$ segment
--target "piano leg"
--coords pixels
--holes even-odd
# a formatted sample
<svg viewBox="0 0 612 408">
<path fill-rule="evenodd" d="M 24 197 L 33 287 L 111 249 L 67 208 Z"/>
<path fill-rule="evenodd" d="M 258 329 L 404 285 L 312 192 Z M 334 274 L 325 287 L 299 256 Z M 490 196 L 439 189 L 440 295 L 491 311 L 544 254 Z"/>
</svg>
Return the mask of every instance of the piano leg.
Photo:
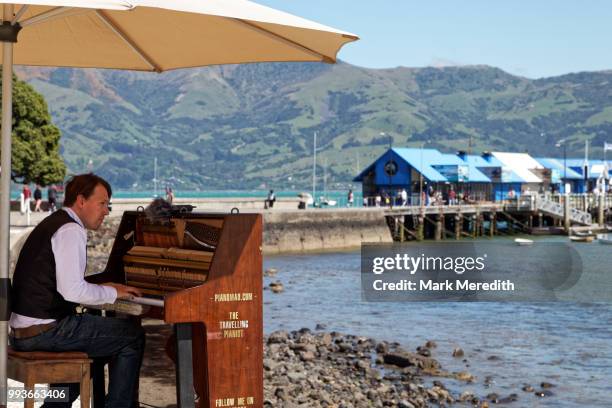
<svg viewBox="0 0 612 408">
<path fill-rule="evenodd" d="M 179 408 L 195 408 L 195 402 L 193 372 L 192 334 L 192 327 L 191 323 L 175 323 L 176 345 L 177 354 L 176 363 L 176 381 L 177 403 Z"/>
</svg>

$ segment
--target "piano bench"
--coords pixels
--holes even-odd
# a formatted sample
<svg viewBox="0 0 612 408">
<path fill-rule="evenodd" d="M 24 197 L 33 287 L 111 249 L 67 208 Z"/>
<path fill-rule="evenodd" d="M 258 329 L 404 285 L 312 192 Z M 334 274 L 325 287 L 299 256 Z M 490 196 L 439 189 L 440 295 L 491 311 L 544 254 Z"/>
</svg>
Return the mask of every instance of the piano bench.
<svg viewBox="0 0 612 408">
<path fill-rule="evenodd" d="M 8 346 L 7 377 L 23 383 L 26 390 L 33 389 L 35 384 L 68 383 L 80 383 L 81 408 L 89 408 L 91 391 L 90 368 L 92 361 L 85 352 L 19 352 Z M 34 408 L 34 399 L 25 399 L 24 408 Z"/>
</svg>

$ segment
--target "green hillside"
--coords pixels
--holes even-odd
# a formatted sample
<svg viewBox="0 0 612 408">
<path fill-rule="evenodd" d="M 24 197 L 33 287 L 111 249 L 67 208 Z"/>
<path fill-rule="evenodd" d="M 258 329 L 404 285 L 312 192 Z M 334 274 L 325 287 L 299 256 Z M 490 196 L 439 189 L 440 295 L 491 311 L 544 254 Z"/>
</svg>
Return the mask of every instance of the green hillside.
<svg viewBox="0 0 612 408">
<path fill-rule="evenodd" d="M 360 169 L 371 162 L 390 145 L 435 147 L 445 151 L 466 150 L 477 152 L 484 150 L 528 151 L 540 155 L 562 155 L 555 145 L 560 138 L 569 138 L 569 152 L 576 156 L 581 155 L 586 137 L 592 142 L 592 157 L 600 157 L 604 140 L 612 141 L 612 72 L 581 73 L 536 80 L 513 76 L 498 69 L 484 66 L 425 68 L 366 69 L 343 63 L 332 65 L 310 63 L 296 64 L 271 63 L 182 70 L 159 75 L 118 71 L 24 68 L 17 72 L 46 97 L 55 122 L 63 132 L 62 145 L 63 155 L 71 172 L 86 171 L 91 159 L 95 171 L 106 177 L 118 188 L 151 189 L 154 157 L 158 157 L 160 178 L 178 189 L 198 189 L 257 188 L 266 185 L 281 188 L 305 188 L 311 184 L 313 133 L 318 133 L 318 175 L 326 162 L 328 186 L 347 184 Z"/>
</svg>

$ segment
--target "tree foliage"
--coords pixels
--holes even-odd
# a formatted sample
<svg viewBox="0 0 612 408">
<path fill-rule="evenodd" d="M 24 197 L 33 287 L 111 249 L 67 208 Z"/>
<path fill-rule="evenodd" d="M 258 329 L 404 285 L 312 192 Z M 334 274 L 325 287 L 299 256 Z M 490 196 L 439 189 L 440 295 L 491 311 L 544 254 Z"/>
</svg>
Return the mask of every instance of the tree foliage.
<svg viewBox="0 0 612 408">
<path fill-rule="evenodd" d="M 63 181 L 66 173 L 66 167 L 60 153 L 60 143 L 61 132 L 52 122 L 47 105 L 42 95 L 35 91 L 33 87 L 13 75 L 13 110 L 12 133 L 12 172 L 11 177 L 15 182 L 26 183 L 34 182 L 43 186 Z"/>
</svg>

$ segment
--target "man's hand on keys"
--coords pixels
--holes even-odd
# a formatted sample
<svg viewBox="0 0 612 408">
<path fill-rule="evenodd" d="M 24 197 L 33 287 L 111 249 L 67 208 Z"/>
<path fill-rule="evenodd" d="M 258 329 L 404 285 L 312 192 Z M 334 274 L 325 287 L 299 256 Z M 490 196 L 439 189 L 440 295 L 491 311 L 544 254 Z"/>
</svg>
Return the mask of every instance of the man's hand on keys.
<svg viewBox="0 0 612 408">
<path fill-rule="evenodd" d="M 143 295 L 140 289 L 134 287 L 121 284 L 112 282 L 102 284 L 105 286 L 109 286 L 115 288 L 117 292 L 117 299 L 129 299 L 135 296 L 139 297 Z"/>
</svg>

